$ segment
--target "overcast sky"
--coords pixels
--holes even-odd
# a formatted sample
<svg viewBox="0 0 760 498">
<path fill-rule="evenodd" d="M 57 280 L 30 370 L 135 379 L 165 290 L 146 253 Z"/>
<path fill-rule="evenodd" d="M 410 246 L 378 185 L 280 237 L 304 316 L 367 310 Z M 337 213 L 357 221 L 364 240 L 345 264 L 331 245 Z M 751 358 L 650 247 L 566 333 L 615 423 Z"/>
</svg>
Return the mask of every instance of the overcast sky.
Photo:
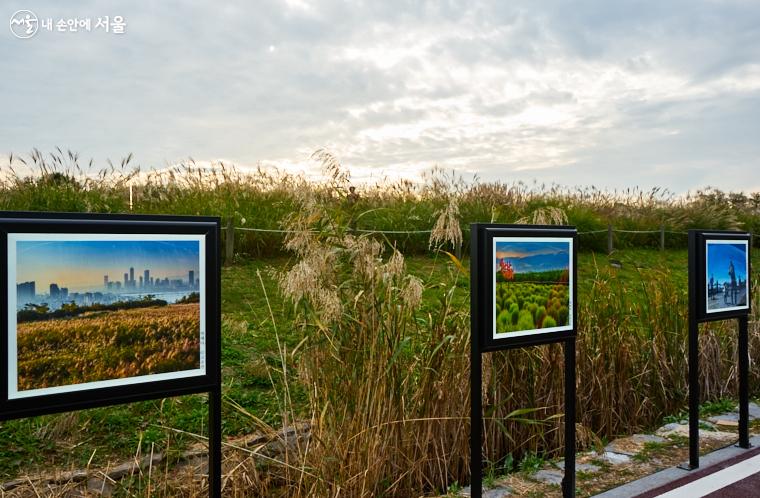
<svg viewBox="0 0 760 498">
<path fill-rule="evenodd" d="M 523 180 L 614 188 L 662 186 L 679 193 L 709 185 L 732 190 L 760 190 L 760 1 L 480 1 L 416 2 L 389 0 L 354 3 L 303 0 L 219 2 L 3 1 L 0 55 L 5 70 L 0 82 L 0 153 L 25 154 L 35 147 L 48 152 L 56 146 L 77 151 L 100 166 L 134 152 L 136 163 L 144 168 L 162 168 L 192 156 L 199 161 L 226 160 L 243 167 L 276 164 L 294 171 L 310 167 L 309 154 L 325 146 L 351 168 L 355 178 L 413 177 L 435 165 L 487 180 Z M 92 18 L 91 32 L 63 33 L 40 28 L 34 38 L 17 40 L 10 31 L 10 16 L 19 9 L 30 9 L 41 19 Z M 94 28 L 98 17 L 122 16 L 128 25 L 122 36 Z"/>
</svg>

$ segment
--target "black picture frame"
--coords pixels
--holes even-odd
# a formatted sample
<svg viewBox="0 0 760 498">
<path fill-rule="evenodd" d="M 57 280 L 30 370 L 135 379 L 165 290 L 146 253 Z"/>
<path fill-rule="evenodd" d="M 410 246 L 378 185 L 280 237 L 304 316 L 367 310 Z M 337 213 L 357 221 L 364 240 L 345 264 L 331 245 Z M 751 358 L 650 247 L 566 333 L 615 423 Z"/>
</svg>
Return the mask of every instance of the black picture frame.
<svg viewBox="0 0 760 498">
<path fill-rule="evenodd" d="M 562 343 L 564 351 L 564 390 L 565 472 L 561 485 L 563 498 L 575 497 L 576 474 L 575 469 L 576 371 L 577 301 L 577 260 L 578 234 L 574 226 L 517 225 L 473 223 L 471 227 L 470 268 L 471 321 L 470 382 L 470 446 L 471 494 L 474 498 L 482 496 L 483 455 L 482 450 L 483 422 L 482 391 L 483 371 L 482 354 L 502 350 L 555 343 Z M 496 281 L 496 242 L 548 242 L 557 240 L 569 243 L 571 247 L 568 253 L 569 301 L 572 305 L 569 315 L 569 326 L 556 331 L 541 331 L 520 335 L 512 335 L 503 331 L 498 337 L 494 325 L 496 305 L 495 293 Z M 500 261 L 499 272 L 503 269 Z M 528 251 L 526 246 L 521 253 Z"/>
<path fill-rule="evenodd" d="M 561 342 L 576 336 L 577 330 L 577 258 L 578 236 L 575 227 L 551 225 L 517 225 L 476 223 L 471 226 L 475 232 L 474 245 L 471 249 L 471 271 L 475 273 L 473 283 L 476 287 L 474 295 L 473 311 L 476 322 L 474 331 L 478 333 L 481 352 L 485 352 L 526 346 Z M 556 331 L 539 331 L 517 335 L 495 334 L 495 317 L 494 298 L 495 288 L 494 265 L 495 257 L 494 242 L 503 240 L 526 241 L 566 241 L 570 244 L 569 259 L 569 324 Z"/>
<path fill-rule="evenodd" d="M 752 237 L 750 233 L 737 231 L 705 230 L 690 229 L 688 233 L 688 292 L 689 296 L 688 345 L 689 454 L 689 461 L 680 467 L 689 470 L 698 469 L 700 464 L 699 446 L 700 414 L 699 337 L 699 327 L 700 323 L 731 319 L 736 319 L 738 326 L 737 346 L 739 387 L 739 416 L 738 427 L 739 439 L 738 446 L 744 449 L 750 448 L 749 435 L 749 365 L 748 324 L 752 301 L 750 278 L 751 274 L 751 257 Z M 746 308 L 708 312 L 709 269 L 707 248 L 710 241 L 718 241 L 724 243 L 738 242 L 746 246 Z"/>
<path fill-rule="evenodd" d="M 689 271 L 694 280 L 690 290 L 691 294 L 690 301 L 696 304 L 695 315 L 699 322 L 714 321 L 748 316 L 751 308 L 752 290 L 750 282 L 751 268 L 751 234 L 746 232 L 705 230 L 692 230 L 690 234 L 689 256 L 690 266 Z M 708 295 L 712 292 L 708 274 L 714 273 L 715 268 L 711 268 L 708 259 L 708 246 L 731 243 L 745 245 L 745 261 L 746 267 L 744 289 L 745 293 L 745 304 L 724 310 L 710 310 Z"/>
<path fill-rule="evenodd" d="M 220 279 L 220 219 L 216 217 L 189 216 L 129 215 L 23 212 L 0 212 L 0 302 L 5 303 L 0 315 L 0 420 L 5 420 L 175 396 L 205 392 L 214 393 L 221 391 Z M 68 234 L 123 235 L 127 234 L 164 235 L 197 235 L 202 237 L 204 250 L 205 284 L 202 290 L 205 294 L 205 339 L 205 373 L 187 377 L 143 382 L 109 387 L 87 388 L 76 391 L 9 399 L 9 313 L 16 313 L 8 308 L 8 244 L 9 234 L 49 234 L 53 237 Z"/>
</svg>

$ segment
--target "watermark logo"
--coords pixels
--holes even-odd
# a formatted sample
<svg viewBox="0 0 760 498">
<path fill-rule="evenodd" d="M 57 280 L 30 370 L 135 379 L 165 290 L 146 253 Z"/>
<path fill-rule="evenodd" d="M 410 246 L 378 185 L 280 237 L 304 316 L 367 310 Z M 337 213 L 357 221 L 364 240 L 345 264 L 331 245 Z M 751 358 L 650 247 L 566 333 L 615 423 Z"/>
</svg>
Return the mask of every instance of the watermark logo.
<svg viewBox="0 0 760 498">
<path fill-rule="evenodd" d="M 122 35 L 126 33 L 127 23 L 124 17 L 120 15 L 112 16 L 55 18 L 43 16 L 39 18 L 30 10 L 19 10 L 13 14 L 10 20 L 10 29 L 14 36 L 21 39 L 27 39 L 36 35 L 39 31 L 61 33 L 94 32 L 102 31 L 109 34 Z"/>
<path fill-rule="evenodd" d="M 36 15 L 32 12 L 28 10 L 18 10 L 10 17 L 10 29 L 14 36 L 18 38 L 25 39 L 33 37 L 37 33 L 39 26 L 39 21 Z"/>
</svg>

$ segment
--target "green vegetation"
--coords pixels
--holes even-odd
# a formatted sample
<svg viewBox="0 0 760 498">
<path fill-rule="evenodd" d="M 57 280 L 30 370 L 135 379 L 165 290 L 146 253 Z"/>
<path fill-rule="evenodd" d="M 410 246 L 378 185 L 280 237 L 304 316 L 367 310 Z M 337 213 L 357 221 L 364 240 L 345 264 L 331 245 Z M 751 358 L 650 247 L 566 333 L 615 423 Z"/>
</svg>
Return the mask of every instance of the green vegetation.
<svg viewBox="0 0 760 498">
<path fill-rule="evenodd" d="M 551 271 L 533 272 L 528 272 L 514 273 L 510 281 L 513 282 L 518 282 L 539 283 L 550 284 L 567 283 L 568 279 L 568 275 L 566 270 L 549 270 Z M 500 283 L 508 281 L 500 271 L 495 272 L 496 283 Z"/>
<path fill-rule="evenodd" d="M 97 303 L 90 305 L 78 305 L 73 302 L 65 303 L 57 310 L 50 311 L 48 305 L 27 303 L 23 309 L 17 312 L 17 323 L 51 320 L 51 319 L 72 318 L 86 313 L 101 312 L 153 307 L 164 306 L 168 304 L 166 300 L 155 299 L 155 296 L 148 295 L 139 300 L 123 301 L 119 301 L 109 304 Z M 180 304 L 195 303 L 199 302 L 197 293 L 195 293 L 195 300 L 188 296 L 182 298 L 178 303 Z"/>
<path fill-rule="evenodd" d="M 581 342 L 586 350 L 579 352 L 579 403 L 582 423 L 602 436 L 655 427 L 667 413 L 675 413 L 686 406 L 686 361 L 677 369 L 675 393 L 657 409 L 651 388 L 635 393 L 653 374 L 642 375 L 636 363 L 617 363 L 616 369 L 626 369 L 628 377 L 614 383 L 623 395 L 619 397 L 603 397 L 584 380 L 600 376 L 588 358 L 593 355 L 602 360 L 620 362 L 626 358 L 653 361 L 652 346 L 638 350 L 630 345 L 639 334 L 645 342 L 650 318 L 638 310 L 653 310 L 660 297 L 650 291 L 653 282 L 673 283 L 674 293 L 668 298 L 680 303 L 673 313 L 683 318 L 685 311 L 686 255 L 684 251 L 628 250 L 615 254 L 623 268 L 610 267 L 607 255 L 579 254 L 579 302 L 588 302 L 588 308 L 606 309 L 589 301 L 603 288 L 613 292 L 615 313 L 625 319 L 621 333 L 604 340 L 614 330 L 609 321 L 600 322 L 605 326 L 589 327 L 597 316 L 580 315 Z M 305 336 L 294 324 L 293 307 L 280 296 L 273 270 L 286 270 L 296 261 L 282 258 L 263 261 L 246 261 L 223 269 L 223 374 L 225 397 L 276 428 L 281 422 L 281 405 L 277 398 L 288 383 L 296 416 L 309 417 L 309 395 L 294 373 L 307 343 L 296 349 Z M 110 460 L 128 460 L 140 446 L 147 453 L 153 444 L 178 451 L 193 440 L 191 436 L 161 429 L 167 427 L 203 434 L 207 407 L 203 395 L 175 398 L 2 423 L 6 445 L 0 456 L 0 469 L 6 478 L 32 471 L 39 466 L 84 466 L 97 448 L 92 465 L 103 465 Z M 545 394 L 557 377 L 562 363 L 551 346 L 520 354 L 515 352 L 493 355 L 492 374 L 521 372 L 513 382 L 489 384 L 487 396 L 503 396 L 502 401 L 487 403 L 488 416 L 506 416 L 514 407 L 549 406 L 539 414 L 542 419 L 557 412 L 561 395 L 552 409 Z M 443 298 L 454 310 L 468 307 L 469 277 L 446 260 L 434 257 L 406 258 L 407 272 L 425 282 L 419 314 L 435 317 Z M 515 441 L 505 438 L 499 443 L 504 455 L 512 453 L 524 460 L 518 442 L 528 440 L 527 450 L 540 455 L 546 454 L 547 430 L 552 428 L 508 422 L 504 429 Z M 260 426 L 231 404 L 224 404 L 224 433 L 229 436 L 258 430 Z M 729 381 L 724 387 L 715 383 L 706 397 L 717 400 L 735 392 L 735 385 Z M 726 333 L 729 346 L 732 340 L 730 327 L 707 327 L 707 344 Z M 685 322 L 670 342 L 672 350 L 685 354 Z M 283 379 L 277 336 L 286 352 L 292 377 Z M 632 400 L 643 399 L 644 417 L 625 410 Z M 490 437 L 498 442 L 499 424 L 488 423 Z M 456 397 L 451 407 L 461 405 L 462 416 L 466 417 L 466 406 Z M 727 345 L 723 364 L 731 365 L 731 350 Z M 536 385 L 532 378 L 548 378 L 547 386 Z M 467 482 L 467 472 L 460 473 L 458 482 Z M 662 354 L 663 365 L 674 361 Z M 619 356 L 612 357 L 602 352 L 612 350 Z M 603 349 L 618 340 L 615 349 Z M 498 451 L 493 453 L 492 461 L 499 461 Z M 549 369 L 542 377 L 537 377 L 544 367 Z M 466 429 L 461 435 L 466 449 Z M 756 390 L 759 381 L 753 376 L 753 385 Z M 84 441 L 81 435 L 86 428 L 88 436 Z M 460 372 L 466 382 L 466 368 Z M 517 393 L 506 393 L 511 386 Z M 519 401 L 533 397 L 534 402 Z M 139 427 L 137 432 L 124 428 Z"/>
<path fill-rule="evenodd" d="M 685 230 L 692 228 L 744 229 L 760 234 L 760 193 L 745 194 L 706 189 L 683 198 L 658 188 L 647 191 L 636 189 L 614 192 L 593 188 L 569 189 L 554 185 L 466 182 L 439 170 L 433 171 L 422 184 L 400 181 L 358 186 L 355 197 L 349 195 L 350 178 L 345 170 L 328 169 L 329 181 L 317 184 L 292 175 L 260 170 L 248 175 L 222 163 L 206 168 L 188 161 L 168 171 L 141 174 L 128 157 L 118 165 L 104 168 L 96 178 L 83 174 L 78 154 L 58 150 L 48 155 L 35 151 L 27 157 L 12 156 L 11 165 L 21 169 L 31 167 L 36 174 L 27 178 L 10 172 L 0 180 L 0 210 L 121 213 L 125 212 L 222 216 L 243 229 L 279 230 L 305 197 L 319 195 L 337 224 L 362 230 L 424 231 L 420 233 L 390 233 L 383 236 L 405 255 L 429 253 L 429 231 L 443 209 L 453 200 L 458 207 L 458 225 L 464 233 L 464 253 L 468 248 L 469 223 L 486 221 L 512 223 L 543 208 L 559 208 L 580 232 L 602 232 L 580 235 L 580 251 L 605 251 L 608 223 L 621 230 L 646 230 L 658 233 L 615 233 L 615 248 L 659 247 L 661 226 L 666 229 L 666 246 L 673 248 L 686 248 Z M 235 236 L 235 252 L 254 257 L 283 255 L 283 233 L 239 230 Z M 325 160 L 324 150 L 314 160 Z M 130 209 L 130 184 L 133 204 Z"/>
<path fill-rule="evenodd" d="M 618 228 L 683 230 L 693 227 L 757 229 L 760 197 L 705 191 L 683 200 L 659 192 L 622 194 L 500 184 L 465 184 L 439 175 L 422 186 L 402 183 L 360 188 L 358 199 L 349 197 L 349 179 L 337 169 L 327 182 L 316 186 L 289 176 L 243 175 L 228 168 L 206 171 L 189 164 L 169 173 L 139 178 L 134 188 L 134 212 L 221 215 L 241 227 L 288 229 L 288 234 L 238 231 L 235 241 L 236 265 L 222 269 L 224 434 L 231 436 L 276 428 L 296 420 L 312 421 L 312 438 L 308 445 L 297 445 L 283 463 L 241 457 L 226 484 L 241 495 L 332 496 L 336 494 L 394 496 L 433 494 L 468 480 L 469 262 L 429 249 L 430 234 L 362 235 L 354 229 L 429 230 L 447 206 L 457 205 L 459 216 L 441 230 L 452 236 L 473 220 L 511 222 L 556 208 L 582 231 L 603 229 L 611 222 Z M 581 235 L 578 268 L 578 422 L 584 431 L 600 439 L 651 428 L 686 406 L 686 258 L 683 234 L 668 234 L 668 251 L 629 248 L 658 245 L 659 233 L 616 239 L 615 268 L 604 254 L 606 233 Z M 179 451 L 193 439 L 186 432 L 204 434 L 207 405 L 204 396 L 185 397 L 2 423 L 5 443 L 0 453 L 0 469 L 9 477 L 51 466 L 100 465 L 153 449 Z M 561 444 L 562 366 L 562 347 L 551 345 L 489 354 L 484 361 L 485 460 L 529 462 L 554 456 Z M 132 172 L 89 179 L 76 175 L 75 158 L 60 158 L 56 171 L 35 155 L 41 174 L 33 178 L 9 178 L 2 184 L 2 209 L 120 212 L 129 211 L 127 182 Z M 729 322 L 702 325 L 702 396 L 713 402 L 735 393 L 736 324 Z M 528 310 L 534 327 L 538 316 L 561 323 L 561 298 L 554 284 L 515 282 L 545 301 Z M 500 313 L 518 304 L 518 323 L 525 304 L 512 289 L 501 294 Z M 750 355 L 760 354 L 760 327 L 754 316 L 750 328 Z M 760 372 L 750 372 L 753 392 L 760 388 Z M 449 247 L 454 238 L 433 238 Z"/>
<path fill-rule="evenodd" d="M 200 301 L 200 296 L 199 292 L 192 292 L 176 301 L 176 304 L 182 304 L 199 303 Z"/>
<path fill-rule="evenodd" d="M 564 326 L 569 323 L 569 290 L 567 284 L 526 283 L 517 281 L 497 283 L 495 305 L 496 332 L 501 333 Z"/>
</svg>

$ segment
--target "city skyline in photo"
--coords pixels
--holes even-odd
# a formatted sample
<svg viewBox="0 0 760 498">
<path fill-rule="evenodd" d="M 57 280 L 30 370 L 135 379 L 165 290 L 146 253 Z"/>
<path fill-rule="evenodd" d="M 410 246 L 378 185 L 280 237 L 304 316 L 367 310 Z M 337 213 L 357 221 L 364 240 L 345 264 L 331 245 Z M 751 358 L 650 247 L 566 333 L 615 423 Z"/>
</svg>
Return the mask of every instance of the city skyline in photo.
<svg viewBox="0 0 760 498">
<path fill-rule="evenodd" d="M 189 284 L 190 271 L 195 279 L 199 278 L 199 241 L 116 241 L 112 240 L 94 241 L 22 241 L 16 242 L 16 284 L 34 282 L 38 294 L 47 294 L 52 283 L 61 288 L 67 288 L 69 292 L 114 290 L 117 281 L 121 291 L 138 290 L 152 288 L 150 281 L 181 280 Z M 145 276 L 149 276 L 149 282 L 144 282 Z M 108 282 L 113 284 L 109 290 Z"/>
</svg>

